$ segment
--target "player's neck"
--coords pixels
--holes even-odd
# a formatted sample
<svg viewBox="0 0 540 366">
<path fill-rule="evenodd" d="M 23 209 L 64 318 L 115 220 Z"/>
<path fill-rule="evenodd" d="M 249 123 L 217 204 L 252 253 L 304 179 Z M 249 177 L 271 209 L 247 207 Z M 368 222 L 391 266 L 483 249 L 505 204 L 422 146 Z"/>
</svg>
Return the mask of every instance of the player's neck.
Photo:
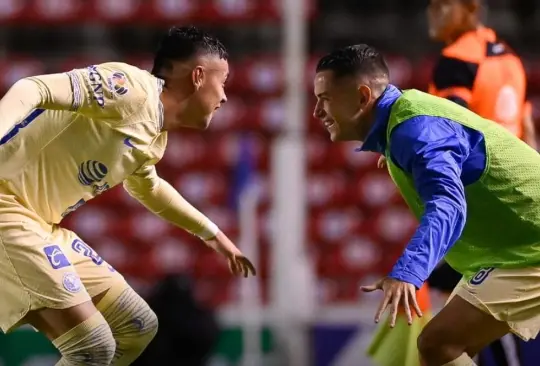
<svg viewBox="0 0 540 366">
<path fill-rule="evenodd" d="M 372 127 L 375 120 L 375 114 L 373 110 L 371 110 L 365 115 L 360 117 L 356 124 L 357 128 L 356 129 L 357 139 L 360 141 L 364 141 Z"/>
<path fill-rule="evenodd" d="M 471 32 L 471 31 L 475 31 L 484 26 L 478 21 L 471 21 L 462 27 L 458 29 L 449 37 L 448 38 L 445 43 L 448 45 L 452 44 L 465 34 Z"/>
<path fill-rule="evenodd" d="M 166 89 L 160 94 L 160 99 L 163 106 L 164 115 L 163 126 L 162 130 L 173 130 L 177 128 L 179 123 L 175 117 L 175 113 L 171 113 L 176 104 L 175 100 L 171 99 L 171 96 Z"/>
</svg>

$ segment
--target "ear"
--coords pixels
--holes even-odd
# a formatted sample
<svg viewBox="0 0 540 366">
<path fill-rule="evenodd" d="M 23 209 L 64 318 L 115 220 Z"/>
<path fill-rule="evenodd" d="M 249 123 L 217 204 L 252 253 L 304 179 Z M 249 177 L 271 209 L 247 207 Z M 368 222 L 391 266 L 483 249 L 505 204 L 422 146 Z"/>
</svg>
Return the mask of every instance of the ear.
<svg viewBox="0 0 540 366">
<path fill-rule="evenodd" d="M 364 84 L 360 84 L 357 89 L 360 103 L 363 106 L 367 105 L 371 100 L 373 94 L 371 89 L 368 85 Z"/>
<path fill-rule="evenodd" d="M 195 90 L 197 90 L 203 85 L 205 74 L 204 75 L 204 70 L 202 66 L 197 66 L 193 69 L 192 74 L 192 81 L 195 88 Z"/>
</svg>

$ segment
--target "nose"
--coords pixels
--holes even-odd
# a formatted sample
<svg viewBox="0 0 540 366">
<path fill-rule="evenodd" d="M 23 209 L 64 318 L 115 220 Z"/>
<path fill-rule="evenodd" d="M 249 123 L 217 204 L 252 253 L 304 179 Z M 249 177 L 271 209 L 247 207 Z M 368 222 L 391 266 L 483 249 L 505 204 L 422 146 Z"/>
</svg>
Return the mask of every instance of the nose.
<svg viewBox="0 0 540 366">
<path fill-rule="evenodd" d="M 313 117 L 317 119 L 321 119 L 324 118 L 325 113 L 323 108 L 321 108 L 319 104 L 318 102 L 315 106 L 313 113 Z"/>
<path fill-rule="evenodd" d="M 222 105 L 226 103 L 228 99 L 227 99 L 226 95 L 223 95 L 223 96 L 220 102 L 221 104 Z"/>
</svg>

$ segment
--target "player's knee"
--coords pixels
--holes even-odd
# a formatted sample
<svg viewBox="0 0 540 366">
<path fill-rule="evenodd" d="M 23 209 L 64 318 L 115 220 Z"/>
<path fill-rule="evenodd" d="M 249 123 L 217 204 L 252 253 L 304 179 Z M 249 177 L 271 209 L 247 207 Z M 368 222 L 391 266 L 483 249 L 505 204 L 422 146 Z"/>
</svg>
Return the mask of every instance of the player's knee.
<svg viewBox="0 0 540 366">
<path fill-rule="evenodd" d="M 56 339 L 53 342 L 62 355 L 62 360 L 56 365 L 67 366 L 80 366 L 84 365 L 97 366 L 110 365 L 114 356 L 116 347 L 116 343 L 111 330 L 101 313 L 97 312 L 93 316 Z"/>
<path fill-rule="evenodd" d="M 155 313 L 151 309 L 146 303 L 138 309 L 140 310 L 133 314 L 133 319 L 132 326 L 121 329 L 112 329 L 118 344 L 118 348 L 135 353 L 140 354 L 148 345 L 153 339 L 157 333 L 158 329 L 158 319 Z"/>
<path fill-rule="evenodd" d="M 144 300 L 130 288 L 125 288 L 118 297 L 107 306 L 102 311 L 110 326 L 117 343 L 116 353 L 113 363 L 115 365 L 120 365 L 129 364 L 137 358 L 145 349 L 155 336 L 158 330 L 158 320 L 156 315 Z"/>
</svg>

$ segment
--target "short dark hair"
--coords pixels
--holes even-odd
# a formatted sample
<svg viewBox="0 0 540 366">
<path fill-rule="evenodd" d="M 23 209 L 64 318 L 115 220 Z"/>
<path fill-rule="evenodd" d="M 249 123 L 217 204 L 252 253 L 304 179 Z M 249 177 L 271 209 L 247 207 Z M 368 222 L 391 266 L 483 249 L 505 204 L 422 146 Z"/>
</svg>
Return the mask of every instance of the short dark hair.
<svg viewBox="0 0 540 366">
<path fill-rule="evenodd" d="M 157 76 L 165 69 L 172 69 L 171 61 L 185 61 L 197 55 L 215 55 L 222 59 L 228 60 L 228 54 L 224 45 L 215 37 L 193 26 L 179 27 L 174 26 L 170 28 L 166 34 L 162 37 L 155 55 L 152 73 Z"/>
<path fill-rule="evenodd" d="M 383 56 L 374 48 L 365 44 L 359 44 L 340 48 L 326 55 L 319 60 L 316 68 L 316 72 L 329 70 L 333 71 L 334 75 L 338 77 L 359 75 L 374 76 L 384 76 L 389 77 L 389 71 L 388 66 Z"/>
</svg>

